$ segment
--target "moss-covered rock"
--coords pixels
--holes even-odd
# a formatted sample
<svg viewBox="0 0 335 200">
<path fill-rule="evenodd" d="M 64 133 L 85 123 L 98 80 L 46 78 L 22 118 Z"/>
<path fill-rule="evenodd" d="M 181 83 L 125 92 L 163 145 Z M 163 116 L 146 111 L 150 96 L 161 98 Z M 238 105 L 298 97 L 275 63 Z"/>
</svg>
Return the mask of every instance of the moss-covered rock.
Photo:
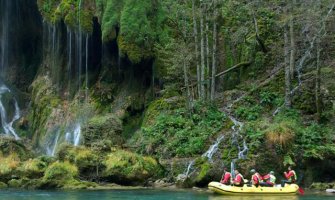
<svg viewBox="0 0 335 200">
<path fill-rule="evenodd" d="M 310 187 L 310 189 L 323 191 L 327 189 L 335 189 L 335 182 L 331 183 L 324 183 L 316 182 L 318 183 L 313 183 Z"/>
<path fill-rule="evenodd" d="M 12 176 L 13 176 L 17 174 L 17 170 L 20 164 L 20 160 L 18 156 L 15 154 L 10 154 L 10 155 L 3 157 L 5 156 L 0 155 L 0 161 L 1 159 L 0 166 L 0 180 L 6 182 L 12 178 Z"/>
<path fill-rule="evenodd" d="M 8 182 L 8 186 L 11 188 L 20 188 L 22 185 L 22 180 L 13 179 L 9 181 Z"/>
<path fill-rule="evenodd" d="M 195 185 L 199 187 L 203 187 L 207 185 L 210 182 L 214 180 L 219 181 L 223 173 L 223 164 L 221 160 L 217 160 L 213 161 L 208 160 L 207 157 L 202 157 L 195 160 L 194 169 L 193 173 L 189 176 L 192 181 L 193 185 Z"/>
<path fill-rule="evenodd" d="M 84 0 L 80 1 L 74 0 L 38 0 L 37 3 L 39 10 L 43 17 L 45 21 L 51 24 L 56 24 L 62 20 L 64 21 L 66 25 L 73 29 L 80 28 L 83 32 L 90 33 L 93 31 L 93 18 L 94 10 L 95 4 L 94 6 L 94 1 Z"/>
<path fill-rule="evenodd" d="M 116 183 L 124 184 L 129 185 L 138 184 L 142 184 L 148 181 L 149 178 L 156 178 L 162 176 L 163 170 L 159 163 L 155 159 L 151 157 L 146 157 L 127 151 L 121 150 L 117 150 L 107 155 L 105 162 L 104 160 L 105 169 L 103 172 L 103 177 L 107 180 Z"/>
<path fill-rule="evenodd" d="M 8 185 L 6 183 L 0 182 L 0 189 L 4 189 L 8 187 Z"/>
<path fill-rule="evenodd" d="M 61 162 L 57 161 L 49 166 L 46 170 L 44 174 L 43 181 L 43 188 L 62 188 L 69 184 L 72 185 L 73 182 L 76 182 L 76 178 L 78 178 L 78 169 L 75 165 L 71 164 L 68 162 Z"/>
<path fill-rule="evenodd" d="M 17 169 L 22 177 L 33 178 L 39 178 L 43 177 L 44 171 L 45 171 L 48 164 L 48 163 L 38 158 L 33 158 L 35 159 L 30 159 L 20 164 L 22 165 Z"/>
<path fill-rule="evenodd" d="M 87 146 L 94 146 L 98 145 L 102 142 L 100 141 L 105 141 L 105 144 L 107 144 L 107 141 L 111 141 L 109 143 L 113 145 L 121 145 L 123 142 L 122 135 L 122 124 L 121 120 L 116 117 L 112 114 L 106 114 L 108 115 L 100 116 L 96 116 L 90 119 L 85 125 L 82 130 L 82 134 L 84 139 L 83 144 Z"/>
<path fill-rule="evenodd" d="M 33 156 L 33 154 L 30 146 L 28 146 L 29 143 L 25 141 L 21 140 L 15 140 L 14 138 L 4 137 L 1 136 L 0 139 L 0 154 L 4 156 L 6 156 L 15 153 L 15 155 L 19 158 L 23 160 L 27 159 Z"/>
<path fill-rule="evenodd" d="M 86 147 L 81 146 L 79 147 L 75 147 L 67 145 L 62 145 L 64 146 L 61 146 L 59 151 L 57 154 L 58 159 L 61 161 L 68 161 L 73 164 L 78 168 L 81 177 L 83 177 L 90 178 L 96 176 L 98 172 L 97 171 L 102 165 L 101 161 L 103 154 L 98 153 Z"/>
</svg>

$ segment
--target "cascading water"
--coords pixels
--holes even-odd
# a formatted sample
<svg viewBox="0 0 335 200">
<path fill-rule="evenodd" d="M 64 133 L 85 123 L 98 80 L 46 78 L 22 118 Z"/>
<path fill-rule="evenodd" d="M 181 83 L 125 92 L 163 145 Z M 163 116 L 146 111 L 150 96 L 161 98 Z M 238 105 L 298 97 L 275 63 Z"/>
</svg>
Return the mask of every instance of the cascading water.
<svg viewBox="0 0 335 200">
<path fill-rule="evenodd" d="M 3 129 L 5 134 L 9 136 L 13 136 L 16 140 L 20 139 L 18 135 L 16 133 L 14 128 L 13 127 L 13 123 L 19 119 L 20 117 L 20 110 L 17 102 L 15 98 L 13 98 L 15 110 L 14 115 L 11 121 L 10 122 L 6 121 L 8 120 L 7 112 L 3 104 L 2 100 L 2 96 L 6 93 L 11 93 L 11 91 L 6 86 L 2 84 L 0 87 L 0 114 L 1 118 L 2 128 Z"/>
<path fill-rule="evenodd" d="M 214 144 L 210 146 L 210 148 L 201 156 L 203 157 L 207 157 L 209 161 L 212 161 L 212 158 L 214 154 L 215 153 L 217 152 L 219 144 L 221 143 L 224 138 L 224 135 L 220 135 L 222 136 L 219 136 Z"/>
<path fill-rule="evenodd" d="M 237 147 L 238 151 L 238 153 L 237 158 L 233 159 L 231 163 L 231 173 L 233 178 L 235 177 L 235 173 L 234 172 L 235 168 L 235 164 L 237 160 L 242 159 L 246 159 L 248 151 L 248 149 L 246 141 L 240 134 L 244 124 L 243 123 L 239 121 L 230 114 L 227 115 L 234 124 L 234 126 L 232 126 L 232 145 L 234 145 Z M 242 149 L 239 143 L 239 139 L 242 139 L 243 141 Z M 229 112 L 230 111 L 226 112 L 229 113 Z"/>
<path fill-rule="evenodd" d="M 61 132 L 58 128 L 56 135 L 56 137 L 55 138 L 51 140 L 50 144 L 48 144 L 46 150 L 46 154 L 50 156 L 55 156 L 55 155 L 59 141 L 60 136 Z"/>
<path fill-rule="evenodd" d="M 209 148 L 202 156 L 203 157 L 204 157 L 208 158 L 208 161 L 212 162 L 212 159 L 213 155 L 217 152 L 219 145 L 223 140 L 224 139 L 224 135 L 220 135 L 217 139 L 214 144 L 212 144 Z M 188 165 L 185 172 L 184 173 L 184 174 L 187 178 L 188 176 L 191 172 L 193 166 L 195 162 L 195 160 L 192 160 Z"/>
<path fill-rule="evenodd" d="M 16 100 L 11 91 L 4 83 L 0 83 L 0 112 L 1 122 L 2 128 L 5 134 L 9 136 L 13 136 L 16 140 L 20 139 L 12 125 L 20 118 L 20 111 L 17 100 Z M 1 1 L 1 20 L 2 28 L 0 40 L 1 45 L 0 62 L 1 66 L 0 67 L 0 77 L 5 77 L 6 69 L 10 68 L 9 59 L 9 50 L 11 41 L 10 32 L 10 28 L 12 28 L 10 25 L 12 22 L 10 15 L 13 9 L 13 2 L 16 3 L 16 9 L 18 9 L 18 5 L 16 1 Z M 8 108 L 5 107 L 3 103 L 3 97 L 6 93 L 10 94 L 12 102 L 14 102 L 14 114 L 11 120 L 8 123 L 8 118 L 11 116 L 8 116 Z M 16 14 L 18 15 L 18 11 Z"/>
<path fill-rule="evenodd" d="M 78 146 L 80 144 L 81 130 L 81 124 L 79 123 L 77 123 L 74 128 L 74 129 L 67 132 L 66 133 L 65 137 L 65 141 L 69 143 L 75 145 L 73 146 Z"/>
</svg>

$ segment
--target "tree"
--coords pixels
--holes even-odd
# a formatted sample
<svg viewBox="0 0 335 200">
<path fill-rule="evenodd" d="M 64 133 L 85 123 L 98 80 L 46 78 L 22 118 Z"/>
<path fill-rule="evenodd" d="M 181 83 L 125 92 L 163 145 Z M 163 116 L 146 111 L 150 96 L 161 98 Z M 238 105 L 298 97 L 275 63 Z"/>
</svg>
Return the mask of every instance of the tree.
<svg viewBox="0 0 335 200">
<path fill-rule="evenodd" d="M 291 107 L 291 81 L 289 59 L 289 46 L 288 31 L 288 27 L 286 23 L 284 26 L 284 56 L 285 62 L 284 60 L 285 70 L 285 106 L 287 107 Z M 286 14 L 286 10 L 285 8 L 285 12 Z"/>
<path fill-rule="evenodd" d="M 296 49 L 295 41 L 294 24 L 294 17 L 293 13 L 294 11 L 294 7 L 296 3 L 296 1 L 294 0 L 293 1 L 291 4 L 290 17 L 289 21 L 290 35 L 290 79 L 293 80 L 294 78 L 295 59 Z"/>
<path fill-rule="evenodd" d="M 213 0 L 214 13 L 213 22 L 213 43 L 212 58 L 211 83 L 211 91 L 210 96 L 212 101 L 214 100 L 215 96 L 215 82 L 216 68 L 217 58 L 217 20 L 216 22 L 217 14 L 217 7 L 216 0 Z"/>
</svg>

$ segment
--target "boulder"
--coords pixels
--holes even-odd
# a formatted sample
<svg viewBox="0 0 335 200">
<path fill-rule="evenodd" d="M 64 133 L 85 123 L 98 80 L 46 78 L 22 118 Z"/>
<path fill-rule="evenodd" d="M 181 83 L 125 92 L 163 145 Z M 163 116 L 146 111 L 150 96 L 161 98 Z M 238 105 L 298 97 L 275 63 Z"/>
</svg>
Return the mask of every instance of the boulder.
<svg viewBox="0 0 335 200">
<path fill-rule="evenodd" d="M 6 183 L 0 182 L 0 189 L 3 189 L 8 187 L 8 185 Z"/>
<path fill-rule="evenodd" d="M 100 116 L 96 116 L 90 119 L 82 129 L 82 134 L 84 139 L 83 142 L 84 145 L 89 146 L 95 147 L 100 150 L 109 149 L 111 145 L 120 145 L 124 143 L 124 141 L 122 137 L 122 121 L 118 118 L 116 117 L 112 114 L 106 114 L 108 115 Z"/>
<path fill-rule="evenodd" d="M 335 193 L 335 189 L 326 189 L 326 192 L 329 193 Z"/>
<path fill-rule="evenodd" d="M 116 150 L 108 155 L 103 163 L 105 168 L 102 174 L 104 181 L 111 182 L 124 185 L 131 185 L 146 184 L 150 179 L 154 179 L 158 178 L 162 176 L 164 171 L 159 163 L 152 157 L 142 156 L 138 154 L 123 150 Z"/>
</svg>

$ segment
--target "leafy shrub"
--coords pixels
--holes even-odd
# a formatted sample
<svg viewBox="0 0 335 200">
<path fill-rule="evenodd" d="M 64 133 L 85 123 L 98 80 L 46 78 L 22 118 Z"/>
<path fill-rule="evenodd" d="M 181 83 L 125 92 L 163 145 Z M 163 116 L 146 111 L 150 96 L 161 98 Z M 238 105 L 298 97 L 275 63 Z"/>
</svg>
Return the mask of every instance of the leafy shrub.
<svg viewBox="0 0 335 200">
<path fill-rule="evenodd" d="M 256 106 L 248 107 L 242 106 L 237 108 L 235 111 L 236 116 L 242 119 L 250 121 L 255 120 L 259 118 L 262 111 L 262 107 L 258 105 L 254 105 Z"/>
<path fill-rule="evenodd" d="M 57 161 L 49 166 L 46 170 L 43 179 L 46 181 L 50 181 L 61 180 L 66 182 L 67 181 L 72 180 L 77 177 L 78 177 L 78 171 L 77 167 L 73 165 L 68 162 L 61 162 Z"/>
<path fill-rule="evenodd" d="M 273 93 L 274 92 L 265 91 L 263 92 L 261 92 L 260 95 L 260 103 L 263 105 L 272 105 L 274 104 L 277 97 L 277 94 Z"/>
<path fill-rule="evenodd" d="M 218 133 L 224 126 L 226 119 L 225 114 L 219 111 L 216 107 L 202 104 L 195 104 L 193 113 L 190 113 L 186 108 L 181 108 L 166 110 L 160 114 L 151 118 L 151 125 L 142 128 L 142 133 L 144 138 L 140 148 L 147 153 L 162 154 L 166 156 L 191 156 L 197 154 L 203 153 L 206 146 L 206 142 L 210 136 Z"/>
</svg>

